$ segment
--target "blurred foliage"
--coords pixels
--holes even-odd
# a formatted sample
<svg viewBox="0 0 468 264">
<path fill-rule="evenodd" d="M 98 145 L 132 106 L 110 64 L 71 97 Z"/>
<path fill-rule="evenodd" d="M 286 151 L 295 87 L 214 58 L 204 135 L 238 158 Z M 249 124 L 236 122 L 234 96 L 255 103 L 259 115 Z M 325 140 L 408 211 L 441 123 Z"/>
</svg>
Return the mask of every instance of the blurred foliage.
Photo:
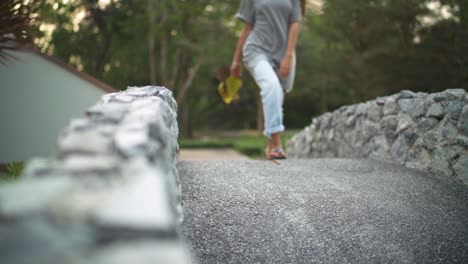
<svg viewBox="0 0 468 264">
<path fill-rule="evenodd" d="M 183 139 L 179 140 L 180 148 L 188 149 L 207 148 L 217 149 L 224 148 L 230 148 L 235 150 L 243 154 L 252 158 L 264 158 L 265 156 L 264 150 L 267 143 L 267 141 L 265 137 L 259 134 L 255 135 L 252 133 L 246 134 L 242 134 L 242 133 L 237 136 L 223 136 L 219 134 L 215 137 L 205 137 L 194 139 Z M 286 146 L 286 142 L 297 132 L 295 131 L 287 131 L 281 135 L 283 146 Z"/>
<path fill-rule="evenodd" d="M 30 25 L 34 20 L 34 16 L 31 14 L 30 9 L 35 6 L 33 3 L 27 4 L 21 0 L 2 0 L 0 3 L 0 62 L 4 63 L 9 59 L 15 58 L 4 51 L 16 49 L 22 45 L 31 42 L 31 35 L 29 31 Z"/>
<path fill-rule="evenodd" d="M 24 163 L 15 163 L 9 162 L 6 167 L 6 172 L 0 172 L 0 181 L 9 181 L 18 179 L 22 173 L 22 172 L 24 168 Z"/>
<path fill-rule="evenodd" d="M 181 131 L 183 135 L 190 135 L 192 130 L 214 129 L 256 129 L 258 89 L 248 74 L 244 73 L 244 86 L 240 92 L 240 100 L 225 106 L 216 91 L 218 85 L 217 72 L 222 66 L 230 64 L 242 24 L 233 18 L 240 1 L 228 0 L 202 0 L 198 1 L 176 0 L 111 0 L 107 1 L 89 0 L 34 0 L 42 3 L 34 9 L 41 22 L 31 28 L 41 49 L 70 63 L 82 70 L 120 89 L 135 85 L 146 85 L 152 82 L 173 89 L 180 106 Z M 285 99 L 285 126 L 300 128 L 310 123 L 311 117 L 341 106 L 396 92 L 403 89 L 432 92 L 458 87 L 467 88 L 468 78 L 468 0 L 326 0 L 321 14 L 309 12 L 304 19 L 297 48 L 298 65 L 295 88 Z"/>
</svg>

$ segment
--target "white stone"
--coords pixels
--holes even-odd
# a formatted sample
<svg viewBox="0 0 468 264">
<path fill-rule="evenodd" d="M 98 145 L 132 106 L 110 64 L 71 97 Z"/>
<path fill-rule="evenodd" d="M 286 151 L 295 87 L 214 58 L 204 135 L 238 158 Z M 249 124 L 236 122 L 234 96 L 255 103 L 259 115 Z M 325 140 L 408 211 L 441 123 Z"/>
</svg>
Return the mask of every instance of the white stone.
<svg viewBox="0 0 468 264">
<path fill-rule="evenodd" d="M 408 90 L 402 90 L 398 95 L 398 97 L 402 99 L 413 98 L 416 96 L 416 93 L 413 92 Z"/>
<path fill-rule="evenodd" d="M 161 230 L 169 231 L 175 229 L 175 217 L 168 197 L 169 193 L 163 176 L 160 171 L 153 168 L 143 159 L 136 159 L 125 166 L 123 173 L 126 178 L 127 182 L 111 190 L 101 209 L 96 212 L 95 219 L 100 225 L 118 227 L 129 229 L 152 230 Z"/>
<path fill-rule="evenodd" d="M 120 103 L 112 102 L 108 102 L 110 103 L 101 104 L 97 104 L 92 107 L 86 111 L 87 115 L 97 120 L 97 121 L 110 122 L 119 122 L 124 116 L 127 112 L 128 110 L 129 104 Z"/>
<path fill-rule="evenodd" d="M 397 101 L 402 112 L 407 113 L 413 112 L 412 111 L 414 104 L 414 100 L 412 99 L 401 99 Z"/>
<path fill-rule="evenodd" d="M 385 116 L 390 115 L 397 114 L 399 110 L 399 107 L 394 98 L 390 97 L 386 102 L 383 109 L 383 113 Z"/>
<path fill-rule="evenodd" d="M 431 168 L 432 166 L 432 162 L 430 154 L 428 150 L 424 148 L 420 148 L 419 150 L 414 150 L 414 147 L 412 151 L 416 151 L 416 153 L 412 153 L 410 154 L 408 159 L 410 159 L 406 162 L 406 166 L 410 168 L 422 170 L 427 170 Z"/>
<path fill-rule="evenodd" d="M 468 185 L 468 155 L 466 156 L 460 157 L 460 159 L 455 163 L 454 168 L 455 173 L 463 182 L 463 183 Z"/>
<path fill-rule="evenodd" d="M 428 111 L 426 115 L 428 117 L 434 117 L 440 119 L 444 116 L 444 112 L 441 104 L 439 103 L 435 103 L 430 106 Z"/>
<path fill-rule="evenodd" d="M 120 161 L 117 157 L 110 155 L 80 155 L 76 154 L 74 155 L 70 155 L 65 158 L 63 162 L 63 168 L 73 174 L 104 173 L 102 174 L 114 173 L 118 168 Z"/>
<path fill-rule="evenodd" d="M 382 116 L 382 107 L 375 103 L 371 104 L 367 112 L 367 115 L 369 119 L 375 122 L 379 122 Z"/>
<path fill-rule="evenodd" d="M 396 132 L 399 133 L 411 127 L 415 127 L 415 124 L 410 117 L 406 114 L 399 114 L 397 118 L 398 120 L 398 122 Z"/>
<path fill-rule="evenodd" d="M 143 264 L 192 264 L 190 253 L 182 242 L 167 240 L 158 241 L 142 239 L 138 241 L 124 242 L 115 243 L 102 249 L 87 257 L 83 263 L 92 264 Z"/>
<path fill-rule="evenodd" d="M 466 105 L 463 109 L 459 118 L 458 123 L 458 128 L 460 131 L 460 133 L 466 136 L 468 136 L 468 105 Z"/>
<path fill-rule="evenodd" d="M 415 99 L 412 107 L 409 112 L 410 116 L 414 119 L 417 119 L 426 115 L 426 109 L 425 104 L 423 99 L 418 97 L 418 98 Z"/>
<path fill-rule="evenodd" d="M 433 168 L 435 171 L 444 175 L 451 176 L 452 172 L 449 167 L 449 162 L 446 157 L 447 156 L 445 152 L 442 148 L 438 147 L 432 153 L 432 164 Z"/>
<path fill-rule="evenodd" d="M 62 198 L 76 186 L 76 184 L 71 178 L 62 176 L 60 177 L 54 176 L 56 177 L 45 177 L 29 178 L 16 182 L 0 184 L 0 215 L 6 217 L 17 217 L 41 212 L 47 209 L 49 205 L 57 199 Z"/>
<path fill-rule="evenodd" d="M 89 154 L 108 153 L 112 150 L 110 148 L 111 138 L 103 135 L 95 130 L 87 130 L 89 131 L 69 133 L 58 139 L 59 152 L 61 156 L 62 155 L 72 153 L 84 153 Z"/>
</svg>

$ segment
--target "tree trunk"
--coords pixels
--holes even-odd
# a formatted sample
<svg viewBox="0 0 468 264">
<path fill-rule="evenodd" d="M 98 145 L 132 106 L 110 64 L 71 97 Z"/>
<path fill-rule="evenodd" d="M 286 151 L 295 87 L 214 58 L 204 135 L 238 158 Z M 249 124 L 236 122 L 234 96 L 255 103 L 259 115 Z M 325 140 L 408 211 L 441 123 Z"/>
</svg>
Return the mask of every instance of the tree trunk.
<svg viewBox="0 0 468 264">
<path fill-rule="evenodd" d="M 163 87 L 164 86 L 166 86 L 169 78 L 168 79 L 167 72 L 167 51 L 168 53 L 167 44 L 167 33 L 164 27 L 160 35 L 160 74 Z M 166 5 L 165 5 L 162 0 L 160 7 L 161 22 L 160 22 L 163 26 L 166 22 L 168 13 Z"/>
<path fill-rule="evenodd" d="M 178 92 L 178 94 L 176 100 L 178 105 L 182 104 L 182 103 L 185 99 L 185 97 L 198 71 L 200 66 L 201 66 L 201 62 L 199 59 L 198 61 L 194 66 L 189 69 L 187 73 L 187 77 L 185 81 Z"/>
<path fill-rule="evenodd" d="M 174 64 L 173 66 L 171 80 L 169 81 L 169 85 L 172 90 L 176 85 L 178 76 L 181 62 L 181 49 L 177 47 L 175 55 Z"/>
<path fill-rule="evenodd" d="M 149 62 L 149 72 L 150 82 L 152 85 L 156 85 L 156 73 L 155 52 L 155 34 L 154 27 L 156 23 L 156 13 L 155 4 L 154 0 L 148 0 L 148 5 L 149 27 L 148 40 Z"/>
<path fill-rule="evenodd" d="M 110 49 L 112 38 L 112 24 L 108 25 L 106 22 L 106 18 L 104 14 L 101 10 L 91 7 L 89 10 L 91 16 L 95 24 L 98 29 L 99 34 L 103 39 L 102 45 L 97 44 L 97 53 L 95 58 L 94 69 L 94 75 L 99 78 L 103 76 L 104 66 Z"/>
<path fill-rule="evenodd" d="M 326 113 L 328 110 L 327 89 L 328 81 L 328 77 L 327 75 L 326 79 L 321 88 L 320 99 L 320 107 L 321 113 Z"/>
<path fill-rule="evenodd" d="M 193 138 L 193 133 L 190 121 L 189 107 L 187 101 L 183 101 L 179 106 L 179 113 L 180 119 L 179 117 L 180 125 L 180 133 L 183 138 Z"/>
<path fill-rule="evenodd" d="M 106 60 L 107 57 L 110 49 L 112 38 L 112 34 L 108 34 L 106 31 L 103 35 L 104 39 L 104 43 L 101 50 L 97 55 L 95 67 L 95 72 L 97 77 L 100 78 L 103 76 L 104 68 Z"/>
</svg>

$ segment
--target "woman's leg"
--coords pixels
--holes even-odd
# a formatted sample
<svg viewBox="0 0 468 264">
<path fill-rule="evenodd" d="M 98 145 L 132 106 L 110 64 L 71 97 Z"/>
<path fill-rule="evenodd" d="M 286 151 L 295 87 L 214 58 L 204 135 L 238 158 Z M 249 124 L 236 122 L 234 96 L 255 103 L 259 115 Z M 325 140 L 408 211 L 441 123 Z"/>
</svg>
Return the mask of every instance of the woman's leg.
<svg viewBox="0 0 468 264">
<path fill-rule="evenodd" d="M 283 109 L 282 107 L 284 95 L 281 84 L 274 70 L 269 62 L 262 60 L 256 64 L 253 70 L 253 76 L 261 91 L 265 123 L 265 128 L 264 133 L 269 139 L 268 149 L 282 148 L 281 147 L 280 133 L 285 130 L 283 123 Z"/>
</svg>

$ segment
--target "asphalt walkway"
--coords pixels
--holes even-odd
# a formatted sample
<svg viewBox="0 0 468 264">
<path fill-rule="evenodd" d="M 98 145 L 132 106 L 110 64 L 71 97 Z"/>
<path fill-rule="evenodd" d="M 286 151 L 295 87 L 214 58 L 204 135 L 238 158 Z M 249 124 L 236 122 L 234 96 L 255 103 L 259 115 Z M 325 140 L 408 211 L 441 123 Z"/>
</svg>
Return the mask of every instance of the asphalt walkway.
<svg viewBox="0 0 468 264">
<path fill-rule="evenodd" d="M 188 161 L 179 163 L 184 199 L 185 216 L 184 231 L 199 263 L 468 263 L 468 188 L 457 183 L 445 180 L 436 176 L 403 168 L 397 165 L 372 161 L 332 159 L 288 160 L 278 165 L 268 161 Z"/>
</svg>

